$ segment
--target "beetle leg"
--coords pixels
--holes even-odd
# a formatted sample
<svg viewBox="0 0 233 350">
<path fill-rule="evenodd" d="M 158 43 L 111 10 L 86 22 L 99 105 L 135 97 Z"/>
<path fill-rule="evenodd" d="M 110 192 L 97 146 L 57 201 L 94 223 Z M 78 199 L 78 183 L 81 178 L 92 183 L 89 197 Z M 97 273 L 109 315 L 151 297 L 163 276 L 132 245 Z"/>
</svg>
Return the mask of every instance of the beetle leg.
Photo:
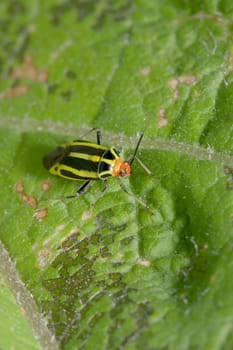
<svg viewBox="0 0 233 350">
<path fill-rule="evenodd" d="M 104 192 L 106 190 L 107 186 L 107 180 L 103 180 L 104 187 L 103 188 L 102 192 Z"/>
<path fill-rule="evenodd" d="M 122 190 L 130 196 L 134 198 L 135 200 L 145 208 L 147 209 L 154 214 L 154 211 L 145 203 L 139 198 L 132 193 L 127 190 L 127 189 L 119 177 L 115 177 L 119 184 Z"/>
<path fill-rule="evenodd" d="M 89 180 L 87 180 L 87 181 L 83 183 L 76 193 L 73 195 L 67 196 L 64 198 L 74 198 L 79 196 L 86 191 L 87 187 L 90 185 L 91 181 Z"/>
<path fill-rule="evenodd" d="M 97 132 L 97 144 L 100 145 L 102 144 L 102 135 L 101 130 L 98 129 Z"/>
<path fill-rule="evenodd" d="M 135 158 L 140 165 L 148 175 L 153 176 L 154 176 L 154 173 L 140 160 L 136 155 Z"/>
</svg>

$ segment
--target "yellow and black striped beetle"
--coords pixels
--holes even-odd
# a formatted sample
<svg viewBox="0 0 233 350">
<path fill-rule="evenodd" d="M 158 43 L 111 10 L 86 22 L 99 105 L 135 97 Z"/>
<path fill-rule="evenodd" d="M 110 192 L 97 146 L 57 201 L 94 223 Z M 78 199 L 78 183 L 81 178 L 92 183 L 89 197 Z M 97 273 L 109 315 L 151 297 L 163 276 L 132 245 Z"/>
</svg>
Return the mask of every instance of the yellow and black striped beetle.
<svg viewBox="0 0 233 350">
<path fill-rule="evenodd" d="M 128 191 L 120 179 L 122 177 L 131 175 L 131 168 L 132 164 L 136 158 L 146 171 L 151 175 L 153 175 L 136 156 L 139 147 L 143 137 L 144 131 L 140 136 L 131 159 L 130 161 L 126 160 L 122 160 L 118 151 L 113 147 L 109 148 L 101 145 L 102 136 L 100 130 L 97 130 L 97 143 L 93 143 L 85 140 L 75 140 L 64 145 L 59 146 L 55 149 L 44 156 L 43 161 L 44 167 L 49 170 L 50 173 L 70 180 L 85 180 L 85 181 L 74 195 L 67 196 L 64 198 L 73 198 L 78 196 L 84 192 L 92 180 L 103 180 L 105 189 L 107 183 L 106 179 L 109 177 L 114 177 L 117 179 L 122 190 L 131 196 L 142 205 L 148 209 L 147 205 L 133 194 Z"/>
</svg>

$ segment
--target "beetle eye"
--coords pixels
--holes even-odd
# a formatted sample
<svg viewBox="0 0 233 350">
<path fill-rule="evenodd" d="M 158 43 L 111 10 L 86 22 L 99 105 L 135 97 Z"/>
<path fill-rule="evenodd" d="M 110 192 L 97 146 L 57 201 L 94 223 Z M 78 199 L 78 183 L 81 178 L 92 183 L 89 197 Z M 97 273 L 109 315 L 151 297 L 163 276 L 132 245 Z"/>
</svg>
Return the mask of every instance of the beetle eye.
<svg viewBox="0 0 233 350">
<path fill-rule="evenodd" d="M 128 161 L 124 161 L 121 165 L 120 172 L 119 171 L 119 176 L 129 176 L 131 174 L 131 170 L 130 165 Z"/>
</svg>

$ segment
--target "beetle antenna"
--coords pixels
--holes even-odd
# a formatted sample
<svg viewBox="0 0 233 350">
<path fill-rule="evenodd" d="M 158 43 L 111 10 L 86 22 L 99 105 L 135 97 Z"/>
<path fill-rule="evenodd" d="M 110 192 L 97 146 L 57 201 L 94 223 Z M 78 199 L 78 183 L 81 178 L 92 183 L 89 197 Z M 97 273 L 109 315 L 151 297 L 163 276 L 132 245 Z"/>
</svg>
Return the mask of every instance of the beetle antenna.
<svg viewBox="0 0 233 350">
<path fill-rule="evenodd" d="M 141 142 L 144 135 L 144 131 L 140 136 L 135 149 L 131 160 L 130 163 L 131 166 L 135 158 L 139 147 Z"/>
<path fill-rule="evenodd" d="M 140 145 L 145 132 L 150 124 L 149 122 L 148 123 L 145 127 L 142 133 L 139 138 L 136 146 L 132 157 L 130 163 L 131 166 L 136 157 L 136 155 Z M 153 116 L 155 115 L 153 115 L 149 118 L 149 121 L 155 117 Z"/>
</svg>

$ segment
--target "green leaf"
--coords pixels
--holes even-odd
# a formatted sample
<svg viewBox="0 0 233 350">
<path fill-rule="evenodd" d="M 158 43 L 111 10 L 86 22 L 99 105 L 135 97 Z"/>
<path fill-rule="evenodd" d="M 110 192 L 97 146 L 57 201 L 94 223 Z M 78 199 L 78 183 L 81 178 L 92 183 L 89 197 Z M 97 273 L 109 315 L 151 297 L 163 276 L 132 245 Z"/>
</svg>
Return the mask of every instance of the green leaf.
<svg viewBox="0 0 233 350">
<path fill-rule="evenodd" d="M 1 347 L 8 349 L 19 344 L 17 348 L 70 349 L 212 349 L 232 349 L 233 281 L 232 227 L 233 195 L 232 123 L 233 119 L 232 28 L 233 7 L 230 1 L 143 1 L 46 1 L 12 0 L 0 3 L 0 60 L 1 70 L 0 91 L 0 187 L 2 191 L 0 207 L 1 213 L 0 248 L 1 270 L 8 287 L 4 287 L 0 309 L 1 335 Z M 123 192 L 114 178 L 109 180 L 106 192 L 101 181 L 95 181 L 85 194 L 76 199 L 68 200 L 64 196 L 74 194 L 81 184 L 51 176 L 42 164 L 42 157 L 60 144 L 82 137 L 96 142 L 94 128 L 101 128 L 103 137 L 103 144 L 120 150 L 126 159 L 132 156 L 140 134 L 146 131 L 137 156 L 155 175 L 150 177 L 135 159 L 130 179 L 121 179 L 132 197 Z M 40 209 L 47 208 L 48 212 L 39 212 L 27 204 L 35 198 Z M 17 320 L 17 340 L 13 339 L 10 324 Z M 48 179 L 51 185 L 49 191 L 42 191 Z M 12 295 L 25 312 L 21 313 Z M 149 209 L 139 204 L 135 197 L 142 201 Z M 5 304 L 9 309 L 9 314 L 5 316 Z"/>
<path fill-rule="evenodd" d="M 37 307 L 30 294 L 21 280 L 19 275 L 7 252 L 2 244 L 0 244 L 0 258 L 1 286 L 0 296 L 1 304 L 0 313 L 1 331 L 0 333 L 1 337 L 1 349 L 9 349 L 13 348 L 22 349 L 45 349 L 59 349 L 55 339 L 47 327 L 46 320 L 38 311 Z M 3 274 L 8 280 L 8 286 L 5 282 L 5 278 L 1 278 Z"/>
<path fill-rule="evenodd" d="M 0 343 L 1 349 L 9 349 L 13 347 L 20 349 L 30 349 L 28 350 L 40 349 L 40 345 L 36 341 L 28 324 L 25 319 L 24 314 L 24 309 L 20 309 L 15 300 L 14 297 L 8 287 L 1 278 L 0 301 L 1 299 L 0 317 L 1 339 Z"/>
</svg>

